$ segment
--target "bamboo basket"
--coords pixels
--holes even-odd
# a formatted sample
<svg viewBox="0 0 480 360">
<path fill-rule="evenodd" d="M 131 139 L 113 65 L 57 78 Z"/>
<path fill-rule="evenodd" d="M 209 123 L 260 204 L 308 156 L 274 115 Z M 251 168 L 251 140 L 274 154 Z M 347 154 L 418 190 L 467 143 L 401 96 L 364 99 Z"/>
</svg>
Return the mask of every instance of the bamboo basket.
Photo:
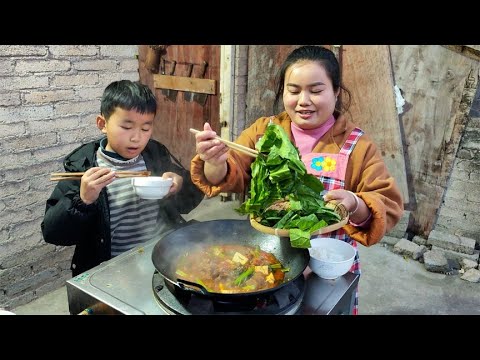
<svg viewBox="0 0 480 360">
<path fill-rule="evenodd" d="M 347 210 L 342 203 L 341 205 L 335 201 L 331 201 L 326 204 L 326 206 L 332 209 L 338 214 L 340 215 L 341 219 L 339 222 L 329 225 L 318 230 L 311 234 L 312 236 L 317 235 L 329 233 L 337 230 L 341 228 L 347 224 L 349 219 L 349 214 Z M 279 229 L 265 226 L 261 224 L 251 215 L 250 220 L 251 226 L 260 232 L 281 237 L 289 237 L 289 229 Z"/>
</svg>

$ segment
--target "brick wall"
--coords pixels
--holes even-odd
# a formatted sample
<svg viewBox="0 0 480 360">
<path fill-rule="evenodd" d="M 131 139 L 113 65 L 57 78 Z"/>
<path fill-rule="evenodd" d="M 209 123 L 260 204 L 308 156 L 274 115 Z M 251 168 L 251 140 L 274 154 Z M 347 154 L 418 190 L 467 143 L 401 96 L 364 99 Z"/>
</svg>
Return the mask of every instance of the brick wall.
<svg viewBox="0 0 480 360">
<path fill-rule="evenodd" d="M 446 233 L 453 234 L 475 239 L 477 244 L 480 244 L 480 223 L 479 219 L 480 203 L 480 85 L 476 92 L 469 115 L 469 117 L 456 157 L 448 186 L 444 198 L 442 206 L 439 210 L 438 217 L 435 229 Z"/>
<path fill-rule="evenodd" d="M 63 285 L 71 277 L 70 262 L 74 247 L 60 247 L 44 243 L 39 226 L 43 218 L 45 203 L 55 185 L 48 180 L 51 172 L 64 171 L 62 161 L 66 154 L 83 143 L 102 136 L 95 124 L 95 119 L 100 110 L 100 98 L 105 87 L 112 81 L 123 79 L 138 80 L 137 46 L 91 45 L 58 45 L 12 46 L 0 45 L 0 272 L 0 308 L 15 308 Z"/>
</svg>

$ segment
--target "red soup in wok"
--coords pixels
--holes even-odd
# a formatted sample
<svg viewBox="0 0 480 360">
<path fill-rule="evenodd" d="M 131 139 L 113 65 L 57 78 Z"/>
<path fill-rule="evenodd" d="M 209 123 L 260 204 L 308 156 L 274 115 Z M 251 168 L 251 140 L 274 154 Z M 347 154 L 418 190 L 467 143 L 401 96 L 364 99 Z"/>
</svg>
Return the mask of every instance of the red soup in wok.
<svg viewBox="0 0 480 360">
<path fill-rule="evenodd" d="M 178 260 L 175 273 L 179 278 L 202 285 L 207 291 L 217 293 L 237 293 L 259 291 L 276 287 L 284 281 L 287 270 L 273 254 L 263 251 L 258 247 L 227 244 L 229 245 L 207 245 L 196 248 L 182 255 Z"/>
</svg>

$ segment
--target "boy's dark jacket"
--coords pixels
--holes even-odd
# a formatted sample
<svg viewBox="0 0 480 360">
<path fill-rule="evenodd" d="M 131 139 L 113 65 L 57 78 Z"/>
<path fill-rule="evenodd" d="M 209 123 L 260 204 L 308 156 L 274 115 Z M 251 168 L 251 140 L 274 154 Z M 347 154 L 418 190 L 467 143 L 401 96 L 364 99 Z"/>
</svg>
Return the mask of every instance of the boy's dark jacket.
<svg viewBox="0 0 480 360">
<path fill-rule="evenodd" d="M 89 205 L 85 205 L 80 198 L 80 180 L 65 180 L 58 183 L 46 204 L 45 216 L 41 226 L 44 239 L 49 243 L 62 246 L 76 245 L 71 266 L 73 277 L 111 258 L 111 244 L 109 207 L 105 187 L 101 192 L 97 201 Z M 168 171 L 173 172 L 183 177 L 183 186 L 179 193 L 172 197 L 160 200 L 163 218 L 159 221 L 166 221 L 174 228 L 183 226 L 186 222 L 181 215 L 189 212 L 197 206 L 203 198 L 203 193 L 192 183 L 189 172 L 179 164 L 174 163 L 168 150 L 165 146 L 154 140 L 150 140 L 142 153 L 147 169 L 151 171 L 153 176 L 159 176 Z M 100 145 L 100 139 L 81 146 L 68 155 L 64 161 L 64 167 L 67 172 L 83 172 L 95 166 L 96 153 Z"/>
</svg>

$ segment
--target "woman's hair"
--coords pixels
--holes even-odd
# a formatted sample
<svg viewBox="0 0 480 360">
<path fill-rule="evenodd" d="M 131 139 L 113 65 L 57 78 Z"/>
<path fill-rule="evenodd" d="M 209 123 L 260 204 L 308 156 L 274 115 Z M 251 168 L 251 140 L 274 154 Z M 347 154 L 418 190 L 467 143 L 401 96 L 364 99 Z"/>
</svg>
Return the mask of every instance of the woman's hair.
<svg viewBox="0 0 480 360">
<path fill-rule="evenodd" d="M 348 96 L 348 100 L 343 104 L 343 97 L 340 91 L 334 113 L 335 119 L 339 114 L 347 111 L 351 102 L 351 94 L 349 90 L 345 88 L 341 82 L 340 66 L 333 52 L 321 46 L 313 46 L 309 45 L 300 47 L 292 51 L 285 60 L 280 70 L 275 82 L 276 91 L 273 109 L 275 114 L 283 96 L 286 71 L 289 67 L 298 62 L 307 61 L 318 62 L 325 70 L 332 83 L 334 92 L 340 90 L 345 92 Z"/>
<path fill-rule="evenodd" d="M 101 101 L 101 113 L 107 120 L 115 110 L 118 107 L 125 110 L 134 110 L 142 114 L 149 113 L 156 114 L 157 102 L 154 94 L 149 87 L 138 82 L 133 82 L 129 80 L 121 80 L 110 83 L 105 89 Z"/>
</svg>

